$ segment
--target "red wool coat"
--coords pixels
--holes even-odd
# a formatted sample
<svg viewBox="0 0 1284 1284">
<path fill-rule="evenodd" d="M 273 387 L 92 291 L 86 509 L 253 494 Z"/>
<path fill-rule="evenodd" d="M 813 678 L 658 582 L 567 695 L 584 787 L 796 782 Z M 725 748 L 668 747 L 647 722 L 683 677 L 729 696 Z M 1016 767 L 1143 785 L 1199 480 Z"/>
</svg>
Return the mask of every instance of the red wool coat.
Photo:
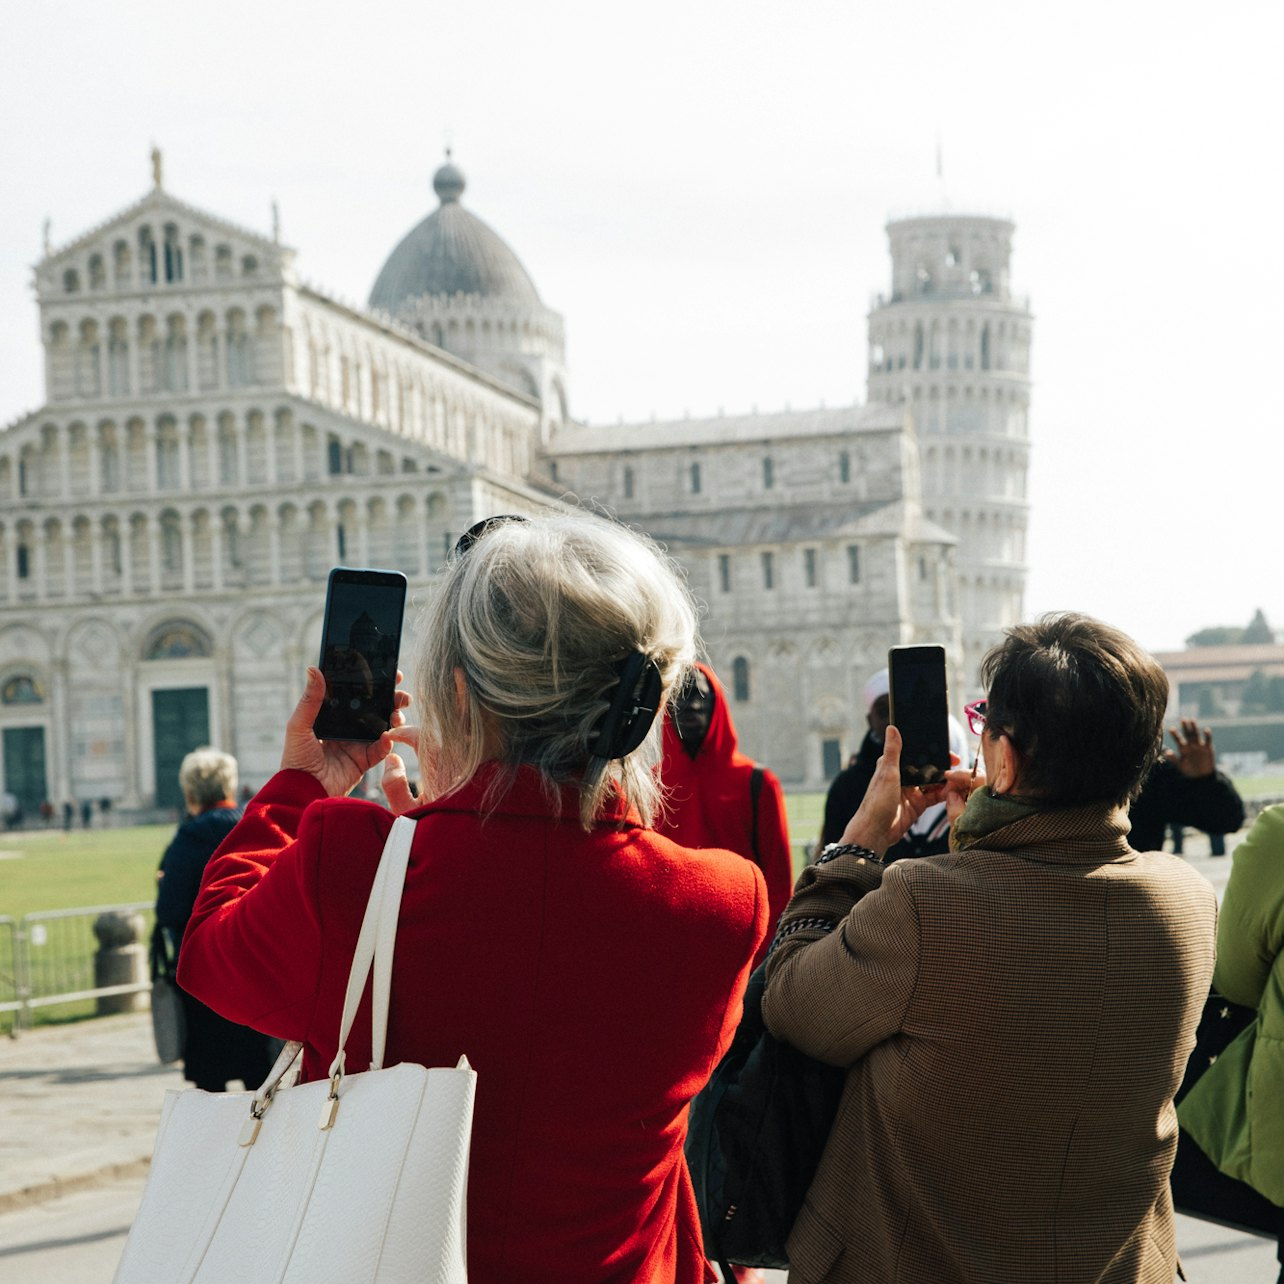
<svg viewBox="0 0 1284 1284">
<path fill-rule="evenodd" d="M 690 852 L 646 829 L 621 807 L 587 834 L 579 826 L 575 796 L 564 794 L 560 819 L 527 769 L 484 821 L 479 812 L 490 766 L 460 791 L 410 813 L 419 821 L 407 873 L 394 964 L 386 1061 L 452 1066 L 464 1053 L 479 1075 L 467 1201 L 471 1284 L 630 1282 L 690 1284 L 710 1280 L 683 1150 L 688 1102 L 716 1066 L 736 1028 L 750 962 L 767 929 L 764 881 L 753 865 L 730 852 Z M 323 797 L 306 773 L 281 772 L 262 789 L 208 867 L 184 942 L 179 974 L 182 985 L 228 1018 L 305 1044 L 304 1077 L 323 1077 L 335 1050 L 344 989 L 362 915 L 392 815 L 376 803 Z M 347 1047 L 350 1072 L 369 1065 L 368 994 Z"/>
</svg>

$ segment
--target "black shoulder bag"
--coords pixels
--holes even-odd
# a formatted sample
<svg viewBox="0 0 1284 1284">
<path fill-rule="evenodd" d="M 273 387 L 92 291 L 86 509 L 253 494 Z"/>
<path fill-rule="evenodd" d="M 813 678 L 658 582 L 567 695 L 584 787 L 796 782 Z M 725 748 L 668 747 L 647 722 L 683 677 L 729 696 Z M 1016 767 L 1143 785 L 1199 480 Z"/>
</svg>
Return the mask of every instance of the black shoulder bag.
<svg viewBox="0 0 1284 1284">
<path fill-rule="evenodd" d="M 812 1059 L 768 1033 L 761 1015 L 765 983 L 765 963 L 752 972 L 745 995 L 743 1015 L 731 1046 L 707 1083 L 691 1102 L 686 1150 L 702 1226 L 706 1253 L 720 1264 L 724 1280 L 731 1281 L 730 1263 L 780 1269 L 789 1267 L 785 1244 L 813 1179 L 836 1114 L 846 1071 Z"/>
</svg>

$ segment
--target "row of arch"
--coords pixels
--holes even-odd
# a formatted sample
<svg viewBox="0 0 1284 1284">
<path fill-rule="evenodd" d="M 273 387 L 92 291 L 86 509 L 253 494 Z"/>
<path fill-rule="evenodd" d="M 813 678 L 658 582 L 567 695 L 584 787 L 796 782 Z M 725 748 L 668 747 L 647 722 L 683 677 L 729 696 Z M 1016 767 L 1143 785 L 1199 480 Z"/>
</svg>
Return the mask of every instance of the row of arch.
<svg viewBox="0 0 1284 1284">
<path fill-rule="evenodd" d="M 87 250 L 63 268 L 59 283 L 64 294 L 134 289 L 140 286 L 216 280 L 255 279 L 261 274 L 258 254 L 234 247 L 230 242 L 218 241 L 211 245 L 203 232 L 184 232 L 175 221 L 153 226 L 150 222 L 139 225 L 132 235 L 121 235 L 109 246 L 104 243 Z"/>
<path fill-rule="evenodd" d="M 425 577 L 438 571 L 459 533 L 450 524 L 448 498 L 440 491 L 425 497 L 405 492 L 394 496 L 332 496 L 309 503 L 173 506 L 153 512 L 123 510 L 105 515 L 10 519 L 0 523 L 0 602 L 69 600 L 88 594 L 155 595 L 323 581 L 336 563 L 397 567 L 412 577 Z"/>
<path fill-rule="evenodd" d="M 1028 446 L 1023 442 L 1017 445 L 990 445 L 957 440 L 940 441 L 929 436 L 920 439 L 922 488 L 925 496 L 966 496 L 973 501 L 1012 501 L 1025 499 L 1028 465 Z"/>
<path fill-rule="evenodd" d="M 167 413 L 157 416 L 44 424 L 0 455 L 0 498 L 40 498 L 63 501 L 81 497 L 133 493 L 191 492 L 231 486 L 244 487 L 319 480 L 327 475 L 383 476 L 418 470 L 418 461 L 366 443 L 358 436 L 323 430 L 282 407 L 270 412 L 255 408 L 238 413 L 230 410 L 180 417 Z"/>
<path fill-rule="evenodd" d="M 70 323 L 62 318 L 50 323 L 46 344 L 47 384 L 52 402 L 82 397 L 149 395 L 238 388 L 279 381 L 281 373 L 281 333 L 275 309 L 264 305 L 251 316 L 239 306 L 219 312 L 207 308 L 195 314 L 176 312 L 161 316 L 148 311 L 130 318 L 119 315 L 81 318 L 73 335 Z"/>
<path fill-rule="evenodd" d="M 914 321 L 912 327 L 903 319 L 897 325 L 871 323 L 869 341 L 869 371 L 873 373 L 907 369 L 920 370 L 988 370 L 1024 372 L 1028 368 L 1029 328 L 1013 322 L 1009 333 L 1007 322 L 969 319 L 960 324 L 957 318 Z"/>
</svg>

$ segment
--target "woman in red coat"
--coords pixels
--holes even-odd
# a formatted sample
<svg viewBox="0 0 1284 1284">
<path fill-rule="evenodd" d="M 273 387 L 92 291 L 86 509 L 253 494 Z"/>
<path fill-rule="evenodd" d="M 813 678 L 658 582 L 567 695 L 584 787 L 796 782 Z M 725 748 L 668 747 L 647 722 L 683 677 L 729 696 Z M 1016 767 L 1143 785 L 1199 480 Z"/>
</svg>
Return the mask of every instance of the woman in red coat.
<svg viewBox="0 0 1284 1284">
<path fill-rule="evenodd" d="M 416 688 L 424 729 L 398 727 L 371 745 L 317 741 L 311 728 L 325 691 L 317 669 L 287 727 L 282 769 L 256 796 L 208 869 L 181 954 L 181 984 L 227 1017 L 305 1044 L 304 1076 L 322 1078 L 333 1055 L 347 973 L 364 907 L 394 812 L 407 811 L 418 823 L 402 901 L 393 974 L 387 1060 L 451 1066 L 465 1053 L 478 1075 L 468 1197 L 469 1270 L 472 1284 L 608 1281 L 689 1284 L 711 1281 L 682 1150 L 688 1103 L 723 1055 L 738 1022 L 750 962 L 767 929 L 764 880 L 752 864 L 729 852 L 689 851 L 647 827 L 658 805 L 659 727 L 653 713 L 685 674 L 694 652 L 694 614 L 685 589 L 657 548 L 619 527 L 578 515 L 491 522 L 452 561 L 427 610 Z M 366 769 L 383 760 L 390 809 L 344 797 Z M 427 804 L 413 803 L 393 740 L 417 744 Z M 347 1050 L 350 1069 L 369 1061 L 368 1018 L 360 1014 Z"/>
</svg>

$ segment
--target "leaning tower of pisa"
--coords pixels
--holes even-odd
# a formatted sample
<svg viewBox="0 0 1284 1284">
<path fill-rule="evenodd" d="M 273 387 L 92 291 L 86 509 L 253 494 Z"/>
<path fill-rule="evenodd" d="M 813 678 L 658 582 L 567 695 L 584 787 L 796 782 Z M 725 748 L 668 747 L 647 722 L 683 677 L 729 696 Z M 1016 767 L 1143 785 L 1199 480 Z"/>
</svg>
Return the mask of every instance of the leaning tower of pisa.
<svg viewBox="0 0 1284 1284">
<path fill-rule="evenodd" d="M 997 217 L 945 213 L 894 219 L 887 225 L 893 267 L 891 293 L 875 298 L 869 316 L 868 402 L 907 403 L 916 426 L 921 455 L 923 504 L 929 517 L 957 535 L 966 683 L 974 685 L 980 658 L 1006 627 L 1022 618 L 1026 569 L 1029 355 L 1032 319 L 1027 300 L 1013 297 L 1009 274 L 1013 223 Z"/>
</svg>

